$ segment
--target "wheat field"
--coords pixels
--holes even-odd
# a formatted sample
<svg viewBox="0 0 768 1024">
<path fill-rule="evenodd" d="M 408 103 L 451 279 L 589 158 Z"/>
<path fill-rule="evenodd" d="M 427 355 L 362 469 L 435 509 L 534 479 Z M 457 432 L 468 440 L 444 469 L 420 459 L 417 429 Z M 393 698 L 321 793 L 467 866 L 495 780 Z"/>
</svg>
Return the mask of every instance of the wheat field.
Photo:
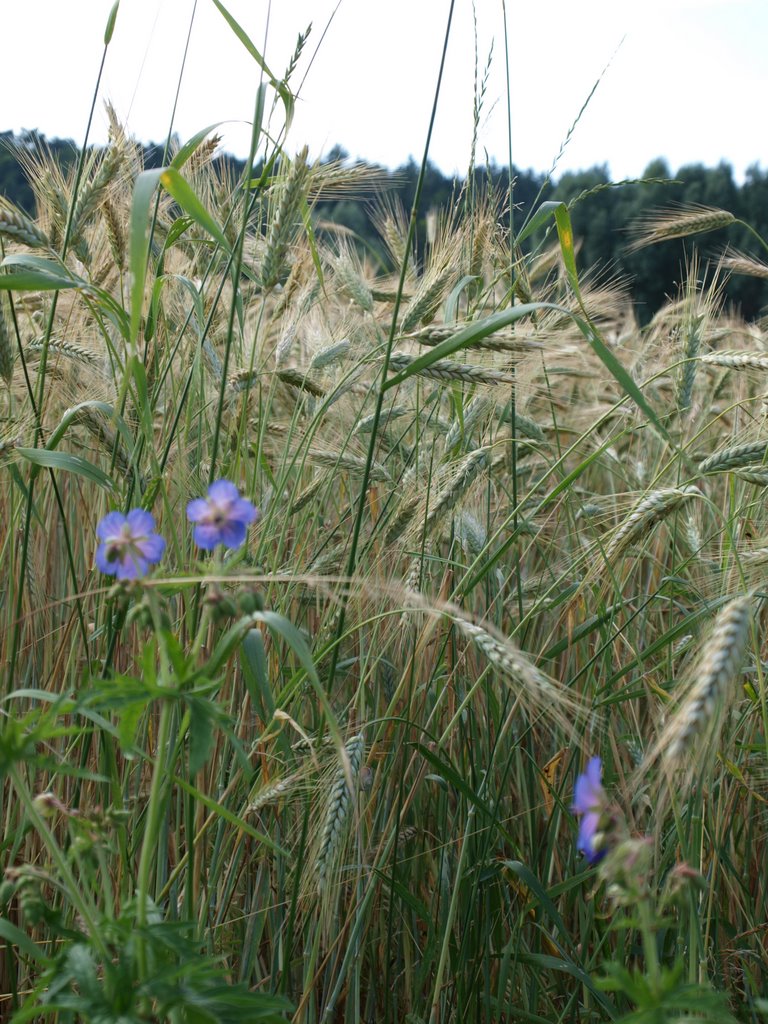
<svg viewBox="0 0 768 1024">
<path fill-rule="evenodd" d="M 0 200 L 0 658 L 4 681 L 0 735 L 3 879 L 0 885 L 0 1020 L 349 1022 L 758 1020 L 766 1015 L 766 799 L 765 573 L 768 566 L 768 336 L 764 323 L 744 323 L 721 299 L 727 273 L 763 273 L 760 261 L 729 257 L 711 274 L 692 261 L 677 294 L 641 330 L 625 285 L 582 270 L 566 206 L 552 203 L 511 219 L 513 197 L 466 188 L 418 242 L 412 217 L 382 196 L 371 168 L 310 160 L 306 149 L 254 132 L 250 175 L 233 181 L 209 132 L 169 150 L 162 171 L 143 170 L 140 149 L 111 112 L 111 141 L 65 173 L 45 151 L 27 153 L 35 216 Z M 243 543 L 202 547 L 187 508 L 224 479 L 257 509 Z M 106 515 L 143 509 L 165 542 L 134 578 L 110 578 L 120 551 L 96 554 Z M 375 203 L 382 247 L 376 255 L 313 214 L 318 200 L 342 195 Z M 637 235 L 642 244 L 730 224 L 728 211 L 693 209 L 664 214 Z M 597 756 L 602 779 L 587 811 L 573 810 L 576 776 Z M 595 812 L 584 855 L 576 849 L 580 816 Z M 270 87 L 287 105 L 290 74 Z"/>
</svg>

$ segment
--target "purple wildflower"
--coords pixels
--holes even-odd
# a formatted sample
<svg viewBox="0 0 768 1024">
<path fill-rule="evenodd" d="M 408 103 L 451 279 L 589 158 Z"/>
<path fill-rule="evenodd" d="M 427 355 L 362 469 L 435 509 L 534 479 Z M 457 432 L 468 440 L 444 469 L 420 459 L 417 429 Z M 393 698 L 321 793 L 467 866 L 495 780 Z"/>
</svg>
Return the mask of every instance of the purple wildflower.
<svg viewBox="0 0 768 1024">
<path fill-rule="evenodd" d="M 590 864 L 595 864 L 601 860 L 606 851 L 595 846 L 600 830 L 600 822 L 606 807 L 606 797 L 601 783 L 602 766 L 600 757 L 595 756 L 590 759 L 587 765 L 586 772 L 578 776 L 576 783 L 572 811 L 580 818 L 577 845 L 577 849 L 584 854 Z"/>
<path fill-rule="evenodd" d="M 197 545 L 204 550 L 213 550 L 219 543 L 228 548 L 236 548 L 243 544 L 246 538 L 247 526 L 258 518 L 258 511 L 252 503 L 245 498 L 241 498 L 237 488 L 231 481 L 220 479 L 209 486 L 207 498 L 198 498 L 188 503 L 187 510 L 188 520 L 195 524 L 194 539 Z"/>
<path fill-rule="evenodd" d="M 147 511 L 138 508 L 130 511 L 127 516 L 119 512 L 108 513 L 99 523 L 96 531 L 101 543 L 96 552 L 95 559 L 98 569 L 105 574 L 116 576 L 118 580 L 134 579 L 145 575 L 150 564 L 158 563 L 164 554 L 166 544 L 165 539 L 155 531 L 154 517 Z"/>
</svg>

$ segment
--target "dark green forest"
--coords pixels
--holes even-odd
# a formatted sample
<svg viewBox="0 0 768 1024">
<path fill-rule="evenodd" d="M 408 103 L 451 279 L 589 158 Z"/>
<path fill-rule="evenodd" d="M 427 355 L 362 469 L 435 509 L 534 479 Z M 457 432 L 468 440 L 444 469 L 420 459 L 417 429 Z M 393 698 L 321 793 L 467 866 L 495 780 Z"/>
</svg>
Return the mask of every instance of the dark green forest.
<svg viewBox="0 0 768 1024">
<path fill-rule="evenodd" d="M 662 158 L 651 161 L 639 181 L 613 183 L 606 164 L 560 175 L 556 180 L 536 171 L 513 168 L 514 222 L 520 226 L 538 201 L 560 200 L 570 205 L 582 271 L 590 270 L 602 280 L 622 280 L 627 284 L 640 323 L 646 323 L 666 299 L 674 295 L 695 246 L 701 257 L 702 274 L 714 274 L 719 255 L 728 247 L 761 259 L 765 254 L 756 235 L 768 240 L 768 172 L 755 165 L 749 168 L 742 184 L 735 182 L 732 166 L 724 162 L 713 168 L 691 163 L 673 171 Z M 314 208 L 318 221 L 339 223 L 354 232 L 362 246 L 385 261 L 372 216 L 383 194 L 410 209 L 420 168 L 413 159 L 397 169 L 376 168 L 382 184 L 375 197 L 368 193 L 318 203 Z M 664 208 L 693 204 L 715 207 L 732 213 L 742 223 L 693 239 L 673 240 L 630 252 L 633 225 Z M 34 196 L 18 160 L 19 149 L 45 146 L 63 166 L 72 165 L 78 151 L 71 140 L 47 139 L 35 131 L 0 133 L 0 194 L 33 214 Z M 724 302 L 750 321 L 764 316 L 768 307 L 768 281 L 752 276 L 733 276 L 724 283 Z M 422 193 L 420 235 L 424 239 L 427 212 L 445 209 L 466 193 L 466 181 L 445 176 L 430 164 Z M 474 170 L 474 193 L 490 192 L 504 198 L 499 199 L 499 217 L 509 218 L 503 207 L 509 184 L 508 168 L 491 165 Z M 164 147 L 150 143 L 143 148 L 146 167 L 161 166 Z M 215 158 L 235 175 L 242 171 L 243 163 L 226 154 Z M 328 155 L 329 160 L 347 160 L 344 150 L 337 148 Z"/>
</svg>

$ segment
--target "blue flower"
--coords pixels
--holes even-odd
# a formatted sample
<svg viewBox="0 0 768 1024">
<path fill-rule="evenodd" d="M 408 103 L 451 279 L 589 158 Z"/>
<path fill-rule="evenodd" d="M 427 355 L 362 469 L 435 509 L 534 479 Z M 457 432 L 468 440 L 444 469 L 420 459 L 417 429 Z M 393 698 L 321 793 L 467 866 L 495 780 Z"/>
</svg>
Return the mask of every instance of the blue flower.
<svg viewBox="0 0 768 1024">
<path fill-rule="evenodd" d="M 118 580 L 133 579 L 144 576 L 148 570 L 149 565 L 161 561 L 166 545 L 165 539 L 155 531 L 154 517 L 147 511 L 138 508 L 130 511 L 127 516 L 119 512 L 110 512 L 99 522 L 96 532 L 101 543 L 96 551 L 95 562 L 100 571 L 106 574 L 116 576 Z"/>
<path fill-rule="evenodd" d="M 219 543 L 228 548 L 236 548 L 242 545 L 246 538 L 247 526 L 258 518 L 258 511 L 250 501 L 241 497 L 237 488 L 232 482 L 222 479 L 212 483 L 208 490 L 207 498 L 194 499 L 187 505 L 187 516 L 189 521 L 195 524 L 194 539 L 197 545 L 204 550 L 213 550 Z"/>
<path fill-rule="evenodd" d="M 580 818 L 577 845 L 577 849 L 584 854 L 590 864 L 595 864 L 601 860 L 606 851 L 596 846 L 596 841 L 600 834 L 600 822 L 606 808 L 606 796 L 601 782 L 602 766 L 600 757 L 595 756 L 590 759 L 587 765 L 586 772 L 578 776 L 576 783 L 572 811 Z"/>
</svg>

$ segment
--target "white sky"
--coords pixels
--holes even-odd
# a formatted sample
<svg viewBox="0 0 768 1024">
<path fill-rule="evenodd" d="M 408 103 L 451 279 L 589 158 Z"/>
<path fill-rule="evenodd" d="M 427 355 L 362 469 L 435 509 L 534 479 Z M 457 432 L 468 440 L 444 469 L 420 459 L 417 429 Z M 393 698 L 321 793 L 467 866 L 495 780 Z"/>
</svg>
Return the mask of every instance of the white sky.
<svg viewBox="0 0 768 1024">
<path fill-rule="evenodd" d="M 765 110 L 768 97 L 768 2 L 764 0 L 508 0 L 512 160 L 518 167 L 547 171 L 597 77 L 610 64 L 555 172 L 607 163 L 615 179 L 640 175 L 651 158 L 666 156 L 674 172 L 682 163 L 729 161 L 740 179 L 747 165 L 768 160 Z M 422 155 L 449 8 L 450 0 L 342 0 L 321 44 L 321 37 L 338 0 L 273 0 L 265 44 L 268 0 L 223 0 L 280 78 L 301 32 L 312 21 L 313 30 L 292 84 L 297 87 L 317 50 L 304 82 L 288 144 L 289 151 L 308 143 L 313 158 L 339 143 L 353 155 L 392 166 Z M 0 0 L 0 21 L 4 30 L 0 130 L 38 128 L 48 135 L 82 140 L 103 46 L 103 33 L 112 0 Z M 100 94 L 111 100 L 131 133 L 145 142 L 165 139 L 194 0 L 122 0 Z M 210 0 L 198 0 L 174 129 L 185 139 L 212 122 L 224 121 L 225 148 L 245 156 L 259 70 Z M 430 158 L 444 173 L 463 172 L 468 162 L 472 127 L 474 44 L 471 0 L 457 0 Z M 480 73 L 494 44 L 478 142 L 478 163 L 488 155 L 506 165 L 508 156 L 504 37 L 501 0 L 476 0 Z M 103 142 L 108 121 L 99 102 L 91 138 Z"/>
</svg>

